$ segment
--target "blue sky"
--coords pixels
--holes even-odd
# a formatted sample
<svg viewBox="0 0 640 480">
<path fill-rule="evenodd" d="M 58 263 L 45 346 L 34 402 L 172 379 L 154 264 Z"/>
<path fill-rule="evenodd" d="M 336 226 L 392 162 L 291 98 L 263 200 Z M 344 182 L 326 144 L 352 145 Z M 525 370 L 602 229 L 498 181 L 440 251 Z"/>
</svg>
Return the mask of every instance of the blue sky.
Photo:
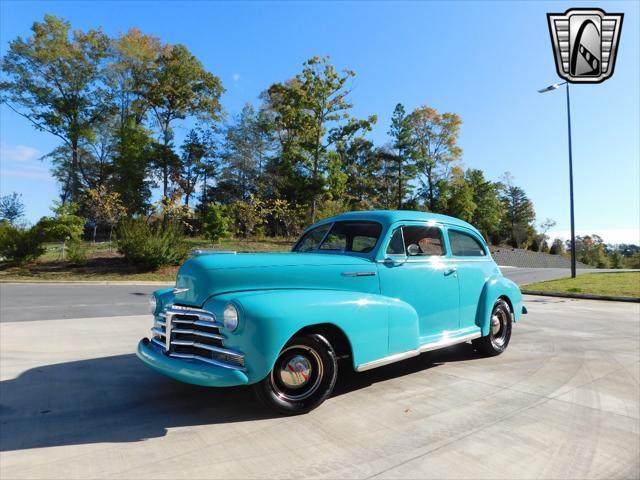
<svg viewBox="0 0 640 480">
<path fill-rule="evenodd" d="M 371 136 L 378 145 L 386 142 L 390 116 L 396 103 L 401 102 L 410 110 L 423 104 L 460 114 L 463 120 L 460 142 L 464 152 L 464 166 L 483 169 L 489 178 L 496 179 L 509 170 L 534 202 L 539 222 L 549 217 L 558 222 L 553 233 L 566 237 L 569 226 L 566 112 L 564 90 L 539 95 L 536 90 L 557 81 L 546 21 L 546 12 L 564 12 L 567 8 L 591 6 L 625 14 L 614 77 L 602 84 L 571 86 L 577 232 L 601 234 L 607 242 L 640 242 L 640 65 L 639 2 L 450 2 L 388 3 L 377 2 L 269 3 L 77 1 L 67 2 L 1 1 L 0 6 L 0 52 L 6 53 L 9 41 L 19 35 L 28 36 L 32 23 L 48 12 L 69 20 L 76 29 L 101 28 L 111 36 L 135 26 L 165 42 L 185 44 L 227 87 L 222 103 L 229 115 L 235 115 L 246 101 L 257 103 L 259 93 L 272 83 L 295 76 L 304 60 L 314 55 L 330 55 L 336 67 L 353 69 L 358 74 L 351 84 L 355 116 L 379 115 L 379 122 Z M 1 169 L 0 191 L 3 195 L 15 191 L 23 194 L 29 220 L 34 221 L 46 213 L 58 190 L 48 172 L 48 165 L 37 159 L 58 145 L 54 136 L 32 130 L 27 121 L 2 106 L 0 110 Z"/>
</svg>

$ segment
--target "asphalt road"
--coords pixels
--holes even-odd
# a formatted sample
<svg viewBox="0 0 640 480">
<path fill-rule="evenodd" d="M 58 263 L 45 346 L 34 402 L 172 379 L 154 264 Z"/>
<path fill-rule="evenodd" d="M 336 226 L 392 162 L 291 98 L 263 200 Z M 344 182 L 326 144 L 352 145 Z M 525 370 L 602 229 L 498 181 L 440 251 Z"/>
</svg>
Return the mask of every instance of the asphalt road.
<svg viewBox="0 0 640 480">
<path fill-rule="evenodd" d="M 28 321 L 33 320 L 102 317 L 134 315 L 141 315 L 147 313 L 148 296 L 154 291 L 163 287 L 158 285 L 102 285 L 80 284 L 0 284 L 0 322 Z"/>
<path fill-rule="evenodd" d="M 467 343 L 360 374 L 351 373 L 343 365 L 335 394 L 311 414 L 286 418 L 274 416 L 257 402 L 250 388 L 209 389 L 175 382 L 146 368 L 132 353 L 139 338 L 149 333 L 150 316 L 113 316 L 93 319 L 71 318 L 54 320 L 6 321 L 0 325 L 0 478 L 306 478 L 311 477 L 334 478 L 640 478 L 640 420 L 640 304 L 532 297 L 524 298 L 530 313 L 516 326 L 508 350 L 500 357 L 480 358 Z M 99 303 L 128 303 L 129 289 L 108 288 Z M 25 304 L 38 298 L 40 286 L 20 299 Z M 86 303 L 88 290 L 67 287 Z M 59 306 L 46 309 L 55 318 Z M 65 301 L 57 300 L 65 311 Z"/>
<path fill-rule="evenodd" d="M 87 318 L 126 315 L 141 315 L 146 313 L 148 295 L 162 286 L 154 285 L 104 285 L 70 284 L 0 284 L 0 322 L 74 318 Z M 570 276 L 570 271 L 566 269 L 547 268 L 533 269 L 502 267 L 503 274 L 520 284 Z M 579 273 L 596 272 L 603 272 L 603 270 L 578 270 Z"/>
</svg>

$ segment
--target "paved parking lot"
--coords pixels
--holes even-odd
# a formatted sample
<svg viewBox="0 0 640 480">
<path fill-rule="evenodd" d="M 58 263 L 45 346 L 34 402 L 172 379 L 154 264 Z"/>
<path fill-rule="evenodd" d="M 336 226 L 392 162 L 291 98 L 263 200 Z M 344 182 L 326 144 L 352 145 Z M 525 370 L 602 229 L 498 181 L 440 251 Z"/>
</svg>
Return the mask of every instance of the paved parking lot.
<svg viewBox="0 0 640 480">
<path fill-rule="evenodd" d="M 509 351 L 497 358 L 481 358 L 466 344 L 360 374 L 342 373 L 336 394 L 309 415 L 289 418 L 275 417 L 255 400 L 250 388 L 210 389 L 182 384 L 149 371 L 132 353 L 139 338 L 147 334 L 151 318 L 145 315 L 84 318 L 66 318 L 53 312 L 50 318 L 0 323 L 0 478 L 248 478 L 252 477 L 399 478 L 638 478 L 640 474 L 640 304 L 527 297 L 528 315 L 515 329 Z"/>
</svg>

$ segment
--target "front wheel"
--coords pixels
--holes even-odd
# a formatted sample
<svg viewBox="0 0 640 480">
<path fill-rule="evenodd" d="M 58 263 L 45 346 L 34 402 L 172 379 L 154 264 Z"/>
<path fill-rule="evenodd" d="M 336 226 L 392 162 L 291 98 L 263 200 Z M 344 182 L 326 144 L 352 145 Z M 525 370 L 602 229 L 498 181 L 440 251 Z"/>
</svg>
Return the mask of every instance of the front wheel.
<svg viewBox="0 0 640 480">
<path fill-rule="evenodd" d="M 504 299 L 498 299 L 494 305 L 491 315 L 490 322 L 490 332 L 488 336 L 483 337 L 473 340 L 472 343 L 475 349 L 480 352 L 490 356 L 495 356 L 500 354 L 506 350 L 510 340 L 512 328 L 512 313 L 509 305 Z"/>
<path fill-rule="evenodd" d="M 281 351 L 272 370 L 266 378 L 254 385 L 257 396 L 270 408 L 282 414 L 293 415 L 305 413 L 317 407 L 331 394 L 336 382 L 338 369 L 336 355 L 330 343 L 321 335 L 312 334 L 294 337 Z"/>
</svg>

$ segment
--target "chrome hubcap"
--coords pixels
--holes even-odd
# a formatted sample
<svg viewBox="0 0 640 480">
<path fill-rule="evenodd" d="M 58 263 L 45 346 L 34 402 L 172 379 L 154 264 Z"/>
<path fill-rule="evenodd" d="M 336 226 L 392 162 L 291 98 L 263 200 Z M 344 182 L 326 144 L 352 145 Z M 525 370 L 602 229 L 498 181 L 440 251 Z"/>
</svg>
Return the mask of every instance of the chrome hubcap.
<svg viewBox="0 0 640 480">
<path fill-rule="evenodd" d="M 491 334 L 493 343 L 497 346 L 501 347 L 505 344 L 507 340 L 509 327 L 508 326 L 508 317 L 509 313 L 501 308 L 497 308 L 494 312 L 491 318 Z"/>
<path fill-rule="evenodd" d="M 320 385 L 324 374 L 322 361 L 318 352 L 305 345 L 292 345 L 282 351 L 270 376 L 271 382 L 275 392 L 280 398 L 291 401 L 300 401 L 308 398 L 316 392 Z"/>
<path fill-rule="evenodd" d="M 298 388 L 304 386 L 309 381 L 312 370 L 312 366 L 308 359 L 301 355 L 297 355 L 281 366 L 279 373 L 282 383 L 290 388 Z"/>
<path fill-rule="evenodd" d="M 491 330 L 494 335 L 495 335 L 499 332 L 501 325 L 500 319 L 499 319 L 497 315 L 493 315 L 491 319 Z"/>
</svg>

